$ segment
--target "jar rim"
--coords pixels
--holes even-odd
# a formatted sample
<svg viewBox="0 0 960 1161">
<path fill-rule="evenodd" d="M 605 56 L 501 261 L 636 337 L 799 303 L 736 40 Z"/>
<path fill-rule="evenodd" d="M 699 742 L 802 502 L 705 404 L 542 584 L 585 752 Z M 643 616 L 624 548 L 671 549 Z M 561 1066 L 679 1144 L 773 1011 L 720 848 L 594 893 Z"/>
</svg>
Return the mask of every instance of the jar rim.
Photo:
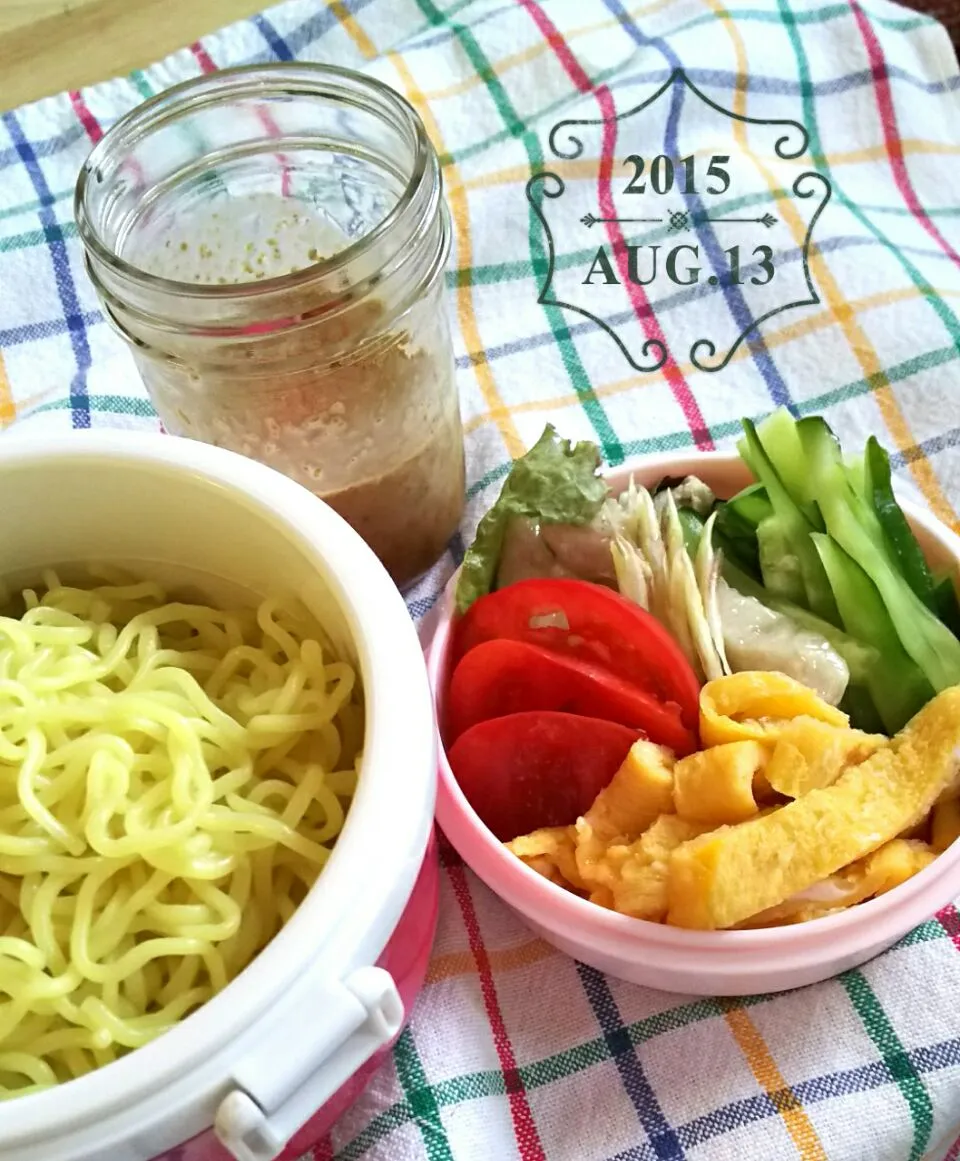
<svg viewBox="0 0 960 1161">
<path fill-rule="evenodd" d="M 81 243 L 88 252 L 115 273 L 150 291 L 204 300 L 259 298 L 281 291 L 297 289 L 342 270 L 374 248 L 407 213 L 431 171 L 435 173 L 438 187 L 441 183 L 439 164 L 422 120 L 408 99 L 383 82 L 352 69 L 320 62 L 270 62 L 259 64 L 234 66 L 180 82 L 141 102 L 112 125 L 91 151 L 80 170 L 74 190 L 74 215 Z M 344 96 L 346 84 L 379 102 L 382 110 L 393 114 L 413 135 L 414 161 L 409 178 L 395 204 L 372 229 L 334 254 L 299 270 L 256 281 L 226 284 L 186 282 L 155 275 L 130 262 L 103 242 L 86 209 L 88 184 L 112 150 L 127 144 L 136 134 L 149 133 L 187 112 L 226 99 L 265 93 L 275 87 L 287 95 Z M 352 103 L 357 103 L 355 90 Z"/>
</svg>

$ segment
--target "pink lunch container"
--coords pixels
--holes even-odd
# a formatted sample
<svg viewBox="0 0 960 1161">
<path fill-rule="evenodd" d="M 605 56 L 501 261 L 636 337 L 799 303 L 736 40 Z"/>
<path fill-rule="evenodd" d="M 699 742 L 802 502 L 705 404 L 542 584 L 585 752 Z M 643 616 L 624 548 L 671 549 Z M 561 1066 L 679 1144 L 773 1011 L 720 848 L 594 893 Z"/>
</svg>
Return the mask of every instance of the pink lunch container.
<svg viewBox="0 0 960 1161">
<path fill-rule="evenodd" d="M 228 987 L 163 1036 L 122 1058 L 53 1089 L 5 1101 L 0 1108 L 0 1161 L 291 1161 L 317 1142 L 356 1096 L 401 1030 L 425 975 L 438 912 L 438 861 L 433 835 L 437 752 L 433 707 L 419 639 L 399 593 L 370 549 L 336 513 L 286 476 L 223 449 L 168 436 L 90 430 L 40 440 L 11 438 L 0 458 L 0 576 L 35 578 L 44 567 L 96 560 L 125 566 L 168 585 L 188 582 L 223 603 L 274 595 L 299 599 L 318 618 L 339 656 L 352 662 L 363 682 L 366 716 L 362 773 L 342 831 L 316 884 L 279 934 Z"/>
<path fill-rule="evenodd" d="M 780 991 L 818 982 L 861 964 L 887 948 L 960 894 L 960 843 L 955 843 L 921 872 L 885 895 L 828 917 L 796 925 L 753 930 L 710 932 L 692 931 L 632 918 L 597 906 L 546 880 L 506 850 L 476 815 L 459 788 L 441 746 L 437 821 L 466 864 L 543 939 L 583 962 L 625 980 L 674 993 L 715 996 L 753 994 Z M 620 492 L 633 476 L 639 484 L 651 486 L 664 477 L 698 476 L 721 497 L 731 497 L 752 479 L 735 453 L 696 453 L 642 457 L 607 475 L 613 491 Z M 456 580 L 455 576 L 433 618 L 427 664 L 440 722 L 443 718 L 445 690 L 451 673 L 449 652 Z M 901 504 L 931 565 L 956 569 L 960 556 L 960 539 L 920 505 L 902 497 Z"/>
</svg>

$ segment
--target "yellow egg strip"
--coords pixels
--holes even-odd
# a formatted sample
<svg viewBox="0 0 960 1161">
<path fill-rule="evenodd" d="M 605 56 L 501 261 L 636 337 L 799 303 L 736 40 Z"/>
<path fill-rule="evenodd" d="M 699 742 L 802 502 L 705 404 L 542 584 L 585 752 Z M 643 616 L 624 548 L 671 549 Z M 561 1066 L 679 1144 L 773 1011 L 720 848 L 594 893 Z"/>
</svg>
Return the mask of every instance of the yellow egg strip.
<svg viewBox="0 0 960 1161">
<path fill-rule="evenodd" d="M 960 744 L 960 687 L 940 695 L 893 740 L 851 729 L 846 716 L 794 680 L 779 673 L 745 672 L 708 682 L 701 691 L 702 750 L 676 762 L 669 750 L 646 741 L 636 742 L 612 780 L 574 826 L 542 829 L 506 845 L 530 868 L 599 905 L 633 917 L 703 929 L 758 927 L 812 920 L 887 892 L 920 871 L 960 835 L 960 802 L 953 750 Z"/>
<path fill-rule="evenodd" d="M 575 832 L 573 827 L 552 827 L 540 829 L 527 835 L 519 837 L 506 844 L 507 849 L 539 873 L 559 885 L 568 885 L 582 891 L 585 885 L 580 877 L 575 858 Z"/>
<path fill-rule="evenodd" d="M 618 836 L 639 834 L 662 813 L 671 811 L 673 807 L 674 759 L 671 750 L 641 739 L 633 744 L 627 756 L 606 788 L 601 791 L 585 815 L 585 820 L 597 837 L 609 839 Z"/>
<path fill-rule="evenodd" d="M 816 790 L 759 818 L 711 832 L 679 847 L 671 859 L 668 922 L 679 926 L 706 929 L 727 928 L 785 900 L 875 850 L 881 843 L 920 821 L 956 774 L 956 724 L 960 716 L 960 686 L 939 693 L 886 747 L 844 773 L 832 786 Z"/>
<path fill-rule="evenodd" d="M 793 679 L 777 672 L 746 671 L 713 680 L 704 686 L 700 695 L 700 733 L 703 746 L 709 747 L 729 742 L 749 740 L 761 742 L 771 740 L 784 720 L 806 715 L 833 726 L 848 727 L 848 716 L 819 698 L 812 690 Z"/>
<path fill-rule="evenodd" d="M 784 724 L 777 732 L 769 762 L 764 774 L 772 789 L 788 797 L 799 798 L 810 791 L 830 785 L 838 778 L 846 766 L 855 765 L 889 742 L 885 736 L 867 734 L 857 730 L 834 727 L 807 715 L 802 715 Z"/>
<path fill-rule="evenodd" d="M 670 855 L 677 847 L 704 832 L 709 825 L 680 818 L 676 815 L 663 814 L 638 839 L 627 845 L 611 845 L 607 850 L 603 865 L 604 873 L 600 885 L 609 891 L 610 906 L 622 914 L 660 922 L 665 918 L 668 905 L 667 893 Z"/>
<path fill-rule="evenodd" d="M 674 803 L 677 813 L 685 818 L 715 825 L 740 822 L 756 815 L 759 809 L 754 790 L 758 778 L 763 778 L 769 754 L 767 748 L 757 741 L 745 740 L 720 745 L 691 755 L 677 763 L 674 770 Z"/>
</svg>

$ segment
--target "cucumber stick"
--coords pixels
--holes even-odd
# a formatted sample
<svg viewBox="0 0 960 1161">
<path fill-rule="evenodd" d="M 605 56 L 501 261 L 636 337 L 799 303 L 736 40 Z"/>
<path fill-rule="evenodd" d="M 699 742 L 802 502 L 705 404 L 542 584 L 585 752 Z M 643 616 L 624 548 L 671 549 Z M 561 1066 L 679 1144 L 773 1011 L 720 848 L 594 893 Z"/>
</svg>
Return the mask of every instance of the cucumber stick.
<svg viewBox="0 0 960 1161">
<path fill-rule="evenodd" d="M 791 499 L 815 528 L 822 529 L 809 487 L 803 451 L 797 431 L 796 421 L 784 406 L 774 411 L 756 426 L 754 433 L 762 448 Z M 738 450 L 757 478 L 762 480 L 756 453 L 749 436 L 745 435 L 738 445 Z"/>
<path fill-rule="evenodd" d="M 936 692 L 960 683 L 960 642 L 924 604 L 898 570 L 888 551 L 882 528 L 874 512 L 852 488 L 844 470 L 838 443 L 827 424 L 819 416 L 800 420 L 797 426 L 809 471 L 810 483 L 829 535 L 863 570 L 876 587 L 902 646 Z"/>
<path fill-rule="evenodd" d="M 827 573 L 845 629 L 853 637 L 870 645 L 878 651 L 878 662 L 866 676 L 866 686 L 887 733 L 894 734 L 935 694 L 932 686 L 904 649 L 878 590 L 864 570 L 827 535 L 815 533 L 813 540 Z"/>
<path fill-rule="evenodd" d="M 721 506 L 728 519 L 735 520 L 738 525 L 745 525 L 755 529 L 763 519 L 771 515 L 773 510 L 763 485 L 755 483 L 747 487 Z"/>
<path fill-rule="evenodd" d="M 919 544 L 894 496 L 889 456 L 873 435 L 867 441 L 863 457 L 865 497 L 872 507 L 883 530 L 888 549 L 904 578 L 919 598 L 936 613 L 933 579 Z"/>
<path fill-rule="evenodd" d="M 749 419 L 744 419 L 743 424 L 751 468 L 765 488 L 772 508 L 772 515 L 764 520 L 758 528 L 757 533 L 764 584 L 774 593 L 797 604 L 804 605 L 821 618 L 833 624 L 839 624 L 839 614 L 822 563 L 810 537 L 818 528 L 801 510 L 785 486 L 759 438 L 757 430 Z M 797 572 L 803 586 L 797 584 Z"/>
<path fill-rule="evenodd" d="M 761 522 L 756 531 L 756 537 L 760 570 L 767 590 L 775 596 L 801 605 L 806 604 L 807 598 L 801 565 L 782 523 L 772 516 Z"/>
<path fill-rule="evenodd" d="M 864 685 L 856 685 L 851 681 L 838 707 L 849 716 L 851 722 L 855 727 L 865 732 L 879 734 L 885 732 L 885 725 L 873 701 L 868 688 Z"/>
<path fill-rule="evenodd" d="M 960 601 L 958 597 L 955 583 L 951 575 L 947 574 L 935 580 L 933 592 L 934 610 L 941 621 L 955 634 L 960 634 Z"/>
<path fill-rule="evenodd" d="M 717 518 L 714 527 L 714 544 L 723 551 L 727 557 L 733 557 L 756 578 L 761 575 L 757 537 L 757 527 L 763 520 L 772 515 L 772 507 L 761 484 L 751 484 L 730 500 L 716 504 Z"/>
<path fill-rule="evenodd" d="M 692 508 L 677 508 L 677 513 L 683 534 L 685 547 L 692 558 L 695 554 L 699 545 L 704 525 L 704 521 Z"/>
</svg>

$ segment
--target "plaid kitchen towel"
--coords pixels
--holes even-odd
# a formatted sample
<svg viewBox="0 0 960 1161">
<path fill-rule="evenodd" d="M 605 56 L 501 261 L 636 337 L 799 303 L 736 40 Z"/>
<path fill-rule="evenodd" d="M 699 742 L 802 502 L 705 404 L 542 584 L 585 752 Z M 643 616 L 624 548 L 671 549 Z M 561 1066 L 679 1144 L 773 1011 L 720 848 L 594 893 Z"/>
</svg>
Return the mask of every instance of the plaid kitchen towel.
<svg viewBox="0 0 960 1161">
<path fill-rule="evenodd" d="M 173 82 L 226 64 L 296 58 L 354 65 L 391 84 L 417 107 L 442 158 L 455 239 L 448 280 L 470 470 L 466 540 L 515 457 L 552 421 L 564 435 L 598 440 L 611 464 L 645 451 L 723 446 L 735 438 L 738 418 L 789 403 L 800 415 L 820 411 L 854 447 L 873 431 L 896 453 L 897 470 L 954 529 L 960 489 L 960 76 L 948 35 L 930 19 L 876 0 L 554 0 L 293 0 L 128 77 L 50 99 L 0 117 L 0 422 L 7 434 L 101 425 L 154 430 L 158 425 L 126 349 L 105 324 L 83 270 L 70 201 L 76 173 L 92 143 L 128 108 Z M 725 1002 L 663 994 L 623 984 L 558 954 L 532 936 L 451 854 L 446 855 L 440 928 L 428 984 L 390 1063 L 314 1155 L 314 1161 L 541 1161 L 786 1161 L 901 1161 L 960 1156 L 960 912 L 951 905 L 863 969 L 798 993 Z M 410 599 L 411 614 L 424 618 L 463 550 L 461 539 Z"/>
</svg>

